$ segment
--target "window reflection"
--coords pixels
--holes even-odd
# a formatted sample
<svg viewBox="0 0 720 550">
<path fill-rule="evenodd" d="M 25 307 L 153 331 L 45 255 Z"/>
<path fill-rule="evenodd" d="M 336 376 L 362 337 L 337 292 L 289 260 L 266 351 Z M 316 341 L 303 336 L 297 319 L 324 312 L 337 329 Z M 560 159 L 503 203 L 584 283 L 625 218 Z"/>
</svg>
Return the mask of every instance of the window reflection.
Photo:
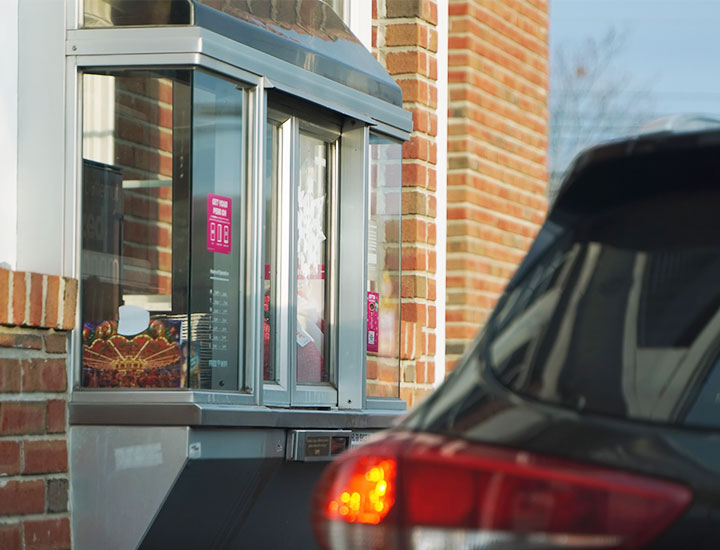
<svg viewBox="0 0 720 550">
<path fill-rule="evenodd" d="M 83 75 L 82 265 L 82 320 L 83 326 L 82 387 L 240 389 L 243 383 L 238 378 L 241 324 L 242 253 L 243 125 L 244 93 L 236 84 L 196 70 L 123 70 Z"/>
<path fill-rule="evenodd" d="M 402 177 L 401 173 L 402 145 L 371 134 L 370 145 L 370 183 L 369 190 L 367 275 L 368 279 L 367 298 L 367 371 L 367 395 L 371 397 L 399 397 L 400 360 L 399 355 L 400 323 L 400 265 L 401 243 L 400 236 Z"/>
<path fill-rule="evenodd" d="M 303 383 L 328 381 L 327 363 L 325 359 L 326 313 L 327 206 L 328 198 L 327 180 L 328 164 L 328 145 L 320 139 L 301 134 L 299 141 L 299 157 L 300 171 L 297 189 L 297 218 L 296 225 L 297 261 L 297 320 L 296 333 L 297 381 Z"/>
<path fill-rule="evenodd" d="M 554 232 L 554 242 L 546 248 L 533 267 L 505 295 L 490 325 L 490 356 L 494 369 L 507 385 L 541 399 L 599 413 L 665 421 L 683 421 L 687 417 L 692 423 L 717 425 L 715 391 L 705 386 L 718 377 L 714 373 L 720 342 L 720 291 L 717 282 L 720 271 L 720 246 L 716 241 L 719 228 L 716 213 L 720 197 L 715 191 L 695 190 L 691 193 L 666 194 L 615 208 L 596 215 L 585 215 L 585 222 L 575 227 L 561 227 L 549 222 L 545 229 Z"/>
</svg>

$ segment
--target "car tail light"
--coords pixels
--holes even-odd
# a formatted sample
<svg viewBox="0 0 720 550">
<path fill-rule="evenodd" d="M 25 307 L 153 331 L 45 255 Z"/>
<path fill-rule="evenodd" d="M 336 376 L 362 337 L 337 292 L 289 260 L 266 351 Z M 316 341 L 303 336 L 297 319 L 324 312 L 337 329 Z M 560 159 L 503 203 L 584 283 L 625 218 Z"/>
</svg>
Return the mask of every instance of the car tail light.
<svg viewBox="0 0 720 550">
<path fill-rule="evenodd" d="M 313 505 L 313 525 L 322 548 L 375 550 L 400 548 L 429 550 L 464 549 L 616 549 L 641 547 L 658 536 L 686 509 L 691 500 L 690 490 L 675 483 L 610 469 L 518 451 L 428 435 L 390 433 L 342 456 L 327 469 L 315 491 Z"/>
</svg>

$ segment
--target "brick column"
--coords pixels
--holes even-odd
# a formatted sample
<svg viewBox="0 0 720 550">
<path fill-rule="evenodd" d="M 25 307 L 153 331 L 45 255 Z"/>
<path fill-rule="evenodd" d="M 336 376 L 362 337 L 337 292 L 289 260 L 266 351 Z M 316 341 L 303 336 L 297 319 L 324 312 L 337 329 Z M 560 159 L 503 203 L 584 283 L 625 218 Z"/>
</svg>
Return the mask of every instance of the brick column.
<svg viewBox="0 0 720 550">
<path fill-rule="evenodd" d="M 548 121 L 547 99 L 548 85 L 548 0 L 449 0 L 449 33 L 448 202 L 446 349 L 448 369 L 452 367 L 488 316 L 510 277 L 524 256 L 545 216 L 547 175 L 546 160 Z"/>
<path fill-rule="evenodd" d="M 68 331 L 74 325 L 77 284 L 75 280 L 52 276 L 10 271 L 0 268 L 0 548 L 5 550 L 70 548 L 71 544 L 68 492 L 69 485 L 67 424 L 68 374 L 67 353 Z"/>
<path fill-rule="evenodd" d="M 437 178 L 435 169 L 437 158 L 437 6 L 435 0 L 373 0 L 373 53 L 402 88 L 404 101 L 403 107 L 412 112 L 414 129 L 410 141 L 403 146 L 402 249 L 402 304 L 400 396 L 411 406 L 419 399 L 431 391 L 434 378 L 434 369 L 436 314 L 436 200 Z"/>
</svg>

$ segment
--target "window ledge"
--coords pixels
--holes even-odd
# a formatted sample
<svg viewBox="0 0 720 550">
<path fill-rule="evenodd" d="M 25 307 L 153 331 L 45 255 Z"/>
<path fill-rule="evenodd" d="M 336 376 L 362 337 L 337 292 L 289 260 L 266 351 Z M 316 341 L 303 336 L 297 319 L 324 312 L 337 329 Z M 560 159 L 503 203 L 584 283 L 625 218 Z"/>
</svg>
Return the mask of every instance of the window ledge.
<svg viewBox="0 0 720 550">
<path fill-rule="evenodd" d="M 161 402 L 146 400 L 140 401 L 136 392 L 122 392 L 112 395 L 112 399 L 103 402 L 94 397 L 86 400 L 84 392 L 76 392 L 69 404 L 70 425 L 146 425 L 225 426 L 263 428 L 363 429 L 383 429 L 392 427 L 405 411 L 387 409 L 383 410 L 369 409 L 358 411 L 291 409 L 285 409 L 246 405 L 193 402 L 187 399 L 183 402 L 178 400 Z M 122 393 L 126 393 L 125 400 L 121 399 Z M 189 396 L 194 392 L 181 392 Z"/>
</svg>

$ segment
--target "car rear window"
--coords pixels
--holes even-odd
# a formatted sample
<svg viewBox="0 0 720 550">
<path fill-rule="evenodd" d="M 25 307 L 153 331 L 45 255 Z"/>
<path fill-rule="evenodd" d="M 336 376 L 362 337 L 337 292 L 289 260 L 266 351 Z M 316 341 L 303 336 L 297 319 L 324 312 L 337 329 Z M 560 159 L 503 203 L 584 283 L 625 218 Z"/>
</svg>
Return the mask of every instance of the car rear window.
<svg viewBox="0 0 720 550">
<path fill-rule="evenodd" d="M 525 262 L 503 296 L 488 326 L 486 357 L 501 381 L 516 391 L 540 400 L 595 413 L 669 423 L 720 426 L 720 181 L 715 181 L 717 171 L 706 172 L 701 151 L 640 157 L 595 173 L 583 193 L 581 185 L 557 204 Z M 704 153 L 719 156 L 714 147 Z"/>
</svg>

